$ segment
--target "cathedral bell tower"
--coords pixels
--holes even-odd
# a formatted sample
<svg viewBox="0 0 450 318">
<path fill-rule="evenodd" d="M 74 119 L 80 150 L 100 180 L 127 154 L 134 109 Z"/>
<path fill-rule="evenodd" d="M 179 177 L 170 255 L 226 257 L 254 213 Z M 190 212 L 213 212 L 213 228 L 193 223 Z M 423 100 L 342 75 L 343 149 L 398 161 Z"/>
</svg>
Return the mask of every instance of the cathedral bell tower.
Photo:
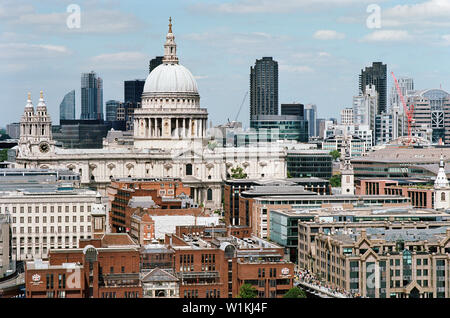
<svg viewBox="0 0 450 318">
<path fill-rule="evenodd" d="M 21 133 L 19 143 L 19 148 L 22 153 L 26 155 L 41 155 L 53 152 L 55 143 L 52 138 L 51 118 L 48 114 L 46 105 L 43 97 L 43 93 L 41 90 L 39 102 L 35 110 L 31 100 L 31 94 L 28 92 L 28 98 L 20 124 L 20 129 Z"/>
<path fill-rule="evenodd" d="M 450 208 L 450 186 L 445 171 L 445 164 L 443 156 L 441 155 L 439 167 L 439 171 L 435 180 L 434 187 L 434 209 L 446 209 Z"/>
<path fill-rule="evenodd" d="M 350 160 L 351 156 L 350 155 L 350 143 L 349 141 L 346 137 L 344 142 L 345 148 L 345 157 L 343 163 L 342 163 L 340 168 L 342 177 L 341 182 L 341 187 L 342 195 L 354 195 L 355 193 L 354 180 L 354 172 L 353 167 Z"/>
</svg>

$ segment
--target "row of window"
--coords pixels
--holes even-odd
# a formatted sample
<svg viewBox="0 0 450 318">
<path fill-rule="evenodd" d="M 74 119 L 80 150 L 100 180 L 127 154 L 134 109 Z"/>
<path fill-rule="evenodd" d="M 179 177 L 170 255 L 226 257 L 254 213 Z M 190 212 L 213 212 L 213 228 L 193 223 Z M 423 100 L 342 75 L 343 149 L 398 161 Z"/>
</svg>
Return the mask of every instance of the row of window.
<svg viewBox="0 0 450 318">
<path fill-rule="evenodd" d="M 84 233 L 85 231 L 85 227 L 83 226 L 72 226 L 72 228 L 69 227 L 71 226 L 60 226 L 56 227 L 51 225 L 48 229 L 48 233 L 79 233 L 77 232 Z M 34 231 L 33 232 L 33 227 L 29 226 L 28 228 L 27 226 L 27 234 L 39 234 L 41 229 L 42 228 L 38 226 L 34 227 Z M 19 228 L 13 227 L 12 229 L 12 233 L 15 234 L 25 234 L 25 227 L 21 227 Z M 42 229 L 42 233 L 45 234 L 47 233 L 47 226 L 43 226 Z M 86 226 L 87 232 L 91 232 L 91 226 Z M 16 232 L 18 228 L 19 232 Z"/>
<path fill-rule="evenodd" d="M 49 207 L 45 205 L 43 206 L 42 207 L 42 212 L 46 214 L 49 210 L 51 214 L 55 212 L 55 207 L 56 206 L 52 205 Z M 40 213 L 41 209 L 40 210 L 40 206 L 36 206 L 35 205 L 34 210 L 32 206 L 28 206 L 27 208 L 27 212 L 30 213 Z M 13 206 L 12 209 L 12 214 L 17 213 L 18 207 L 20 212 L 21 213 L 25 213 L 25 206 L 18 206 L 20 207 Z M 62 214 L 63 210 L 63 206 L 58 205 L 60 206 L 57 206 L 57 212 Z M 78 208 L 76 205 L 72 205 L 72 212 L 78 212 Z M 64 212 L 69 213 L 70 211 L 70 206 L 64 206 Z M 2 210 L 10 212 L 9 208 L 7 207 L 3 207 L 5 208 L 0 207 L 0 213 L 2 213 Z M 79 212 L 84 213 L 85 211 L 85 206 L 81 205 L 83 206 L 80 206 Z M 91 206 L 87 204 L 87 212 L 91 212 Z"/>
<path fill-rule="evenodd" d="M 14 217 L 12 218 L 12 222 L 13 224 L 17 223 L 17 220 L 19 220 L 19 224 L 23 224 L 26 223 L 25 220 L 27 220 L 27 224 L 28 223 L 33 223 L 33 218 L 30 216 L 25 219 L 25 217 L 19 217 L 21 218 Z M 78 217 L 79 216 L 74 215 L 73 217 L 72 215 L 72 222 L 75 223 L 80 222 L 84 222 L 84 217 L 83 215 Z M 49 219 L 50 223 L 55 223 L 55 216 L 51 216 L 48 220 L 47 216 L 43 216 L 42 219 L 42 223 L 47 223 Z M 39 216 L 34 217 L 34 223 L 40 223 L 40 219 L 41 220 Z M 66 223 L 70 223 L 70 216 L 66 215 L 64 219 Z M 62 216 L 57 216 L 57 220 L 58 224 L 63 222 Z M 87 222 L 91 222 L 91 217 L 87 215 Z"/>
</svg>

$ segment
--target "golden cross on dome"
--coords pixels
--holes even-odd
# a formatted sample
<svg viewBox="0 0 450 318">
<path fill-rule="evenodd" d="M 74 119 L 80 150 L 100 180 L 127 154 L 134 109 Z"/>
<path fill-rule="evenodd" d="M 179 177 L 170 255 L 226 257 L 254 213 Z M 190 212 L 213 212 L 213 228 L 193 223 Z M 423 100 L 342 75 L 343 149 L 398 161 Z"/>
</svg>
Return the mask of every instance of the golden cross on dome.
<svg viewBox="0 0 450 318">
<path fill-rule="evenodd" d="M 173 18 L 169 17 L 169 33 L 172 33 L 172 19 Z"/>
<path fill-rule="evenodd" d="M 28 100 L 31 100 L 31 94 L 32 93 L 28 92 Z"/>
<path fill-rule="evenodd" d="M 41 89 L 40 94 L 40 98 L 43 99 L 43 92 Z"/>
</svg>

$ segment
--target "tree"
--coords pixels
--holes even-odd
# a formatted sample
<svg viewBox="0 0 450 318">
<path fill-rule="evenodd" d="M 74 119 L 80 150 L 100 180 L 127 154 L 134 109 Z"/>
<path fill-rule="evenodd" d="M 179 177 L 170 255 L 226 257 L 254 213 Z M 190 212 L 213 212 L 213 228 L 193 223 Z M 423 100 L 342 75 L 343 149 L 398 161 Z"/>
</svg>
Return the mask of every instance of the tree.
<svg viewBox="0 0 450 318">
<path fill-rule="evenodd" d="M 341 153 L 337 150 L 334 150 L 330 152 L 330 154 L 332 157 L 335 162 L 338 158 L 342 157 L 341 156 Z"/>
<path fill-rule="evenodd" d="M 343 177 L 339 174 L 335 174 L 337 175 L 333 175 L 330 179 L 331 180 L 329 180 L 332 187 L 341 187 L 341 178 Z"/>
<path fill-rule="evenodd" d="M 285 298 L 307 298 L 306 293 L 301 289 L 297 287 L 295 287 L 291 289 L 282 297 Z"/>
<path fill-rule="evenodd" d="M 241 286 L 238 298 L 256 298 L 257 296 L 257 290 L 251 285 L 247 283 L 248 284 L 244 284 Z"/>
<path fill-rule="evenodd" d="M 0 151 L 0 162 L 6 161 L 8 157 L 7 156 L 8 149 L 3 149 L 1 150 Z"/>
<path fill-rule="evenodd" d="M 231 168 L 231 173 L 232 171 L 231 178 L 236 179 L 245 179 L 247 178 L 247 174 L 244 172 L 243 168 L 238 166 L 239 167 L 233 168 Z"/>
<path fill-rule="evenodd" d="M 287 174 L 287 178 L 292 178 L 292 176 L 290 172 L 288 170 Z"/>
</svg>

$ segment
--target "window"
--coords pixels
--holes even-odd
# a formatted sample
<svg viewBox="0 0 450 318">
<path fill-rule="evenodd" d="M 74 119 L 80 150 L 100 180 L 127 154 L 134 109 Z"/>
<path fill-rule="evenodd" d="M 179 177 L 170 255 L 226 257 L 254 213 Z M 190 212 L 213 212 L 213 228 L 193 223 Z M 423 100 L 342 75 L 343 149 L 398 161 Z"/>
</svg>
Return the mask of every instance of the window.
<svg viewBox="0 0 450 318">
<path fill-rule="evenodd" d="M 187 164 L 186 167 L 186 175 L 188 176 L 192 175 L 192 164 Z"/>
<path fill-rule="evenodd" d="M 207 192 L 207 199 L 208 201 L 212 201 L 213 200 L 213 196 L 212 189 L 208 189 Z"/>
</svg>

